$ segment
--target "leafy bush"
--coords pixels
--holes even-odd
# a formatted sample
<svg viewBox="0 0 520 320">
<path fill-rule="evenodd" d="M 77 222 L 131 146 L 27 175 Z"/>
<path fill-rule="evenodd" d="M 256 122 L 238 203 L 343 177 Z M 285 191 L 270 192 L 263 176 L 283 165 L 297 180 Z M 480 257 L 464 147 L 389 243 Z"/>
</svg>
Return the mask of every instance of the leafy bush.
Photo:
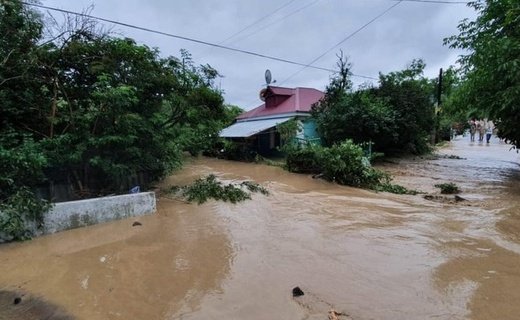
<svg viewBox="0 0 520 320">
<path fill-rule="evenodd" d="M 329 148 L 317 146 L 308 146 L 303 148 L 291 150 L 287 155 L 287 167 L 289 171 L 301 173 L 321 173 L 326 180 L 333 181 L 345 185 L 369 187 L 377 183 L 385 177 L 384 173 L 371 167 L 368 159 L 364 156 L 364 152 L 362 148 L 348 140 L 342 143 L 334 145 Z"/>
<path fill-rule="evenodd" d="M 318 146 L 314 146 L 310 146 L 301 148 L 296 148 L 288 149 L 286 157 L 286 166 L 288 171 L 299 173 L 317 173 L 321 172 L 321 165 L 320 161 L 319 156 L 323 149 L 322 147 Z"/>
<path fill-rule="evenodd" d="M 37 198 L 31 189 L 43 180 L 44 174 L 43 170 L 48 160 L 42 155 L 40 145 L 27 136 L 17 134 L 11 130 L 7 130 L 2 132 L 0 140 L 0 241 L 23 240 L 30 238 L 32 236 L 33 226 L 37 228 L 42 226 L 43 220 L 43 214 L 48 210 L 49 206 L 47 202 Z"/>
<path fill-rule="evenodd" d="M 168 193 L 178 193 L 190 202 L 196 201 L 199 205 L 210 199 L 220 200 L 226 202 L 237 203 L 251 198 L 251 194 L 243 190 L 243 188 L 247 189 L 250 192 L 258 192 L 267 195 L 269 194 L 268 190 L 261 186 L 251 181 L 245 181 L 239 184 L 223 184 L 222 182 L 218 181 L 215 175 L 211 174 L 204 178 L 197 179 L 192 185 L 180 187 L 176 186 L 169 187 Z"/>
<path fill-rule="evenodd" d="M 33 235 L 34 227 L 38 229 L 43 227 L 43 214 L 49 210 L 50 204 L 46 201 L 38 198 L 27 187 L 22 187 L 15 193 L 9 197 L 0 204 L 0 241 L 23 240 L 30 239 Z"/>
<path fill-rule="evenodd" d="M 440 188 L 441 192 L 441 194 L 455 194 L 460 192 L 460 190 L 456 184 L 452 183 L 443 183 L 441 184 L 436 184 L 435 187 Z"/>
<path fill-rule="evenodd" d="M 361 187 L 371 187 L 380 183 L 385 177 L 384 173 L 371 167 L 368 159 L 364 156 L 364 152 L 362 148 L 354 143 L 350 140 L 346 140 L 345 142 L 335 145 L 330 148 L 324 148 L 319 157 L 323 175 L 326 180 L 338 182 L 340 184 Z"/>
<path fill-rule="evenodd" d="M 287 151 L 287 169 L 292 172 L 303 173 L 320 173 L 324 179 L 344 185 L 367 188 L 379 191 L 383 191 L 400 194 L 416 194 L 417 192 L 398 185 L 391 184 L 391 177 L 384 172 L 371 167 L 370 162 L 361 146 L 353 143 L 350 139 L 329 148 L 318 146 L 309 146 L 301 148 L 293 148 Z"/>
</svg>

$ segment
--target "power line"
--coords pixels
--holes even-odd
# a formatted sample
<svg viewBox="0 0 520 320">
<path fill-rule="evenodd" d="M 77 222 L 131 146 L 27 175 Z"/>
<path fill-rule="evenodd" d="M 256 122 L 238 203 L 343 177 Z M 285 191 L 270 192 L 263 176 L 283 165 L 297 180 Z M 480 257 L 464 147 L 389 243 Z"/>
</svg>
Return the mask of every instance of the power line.
<svg viewBox="0 0 520 320">
<path fill-rule="evenodd" d="M 231 39 L 253 26 L 266 19 L 287 6 L 296 0 L 292 0 L 279 7 L 270 13 L 258 19 L 252 23 L 217 44 L 223 44 L 227 41 Z M 296 13 L 309 6 L 310 5 L 298 9 L 294 11 L 289 14 L 282 17 L 282 18 L 262 27 L 253 32 L 241 37 L 237 40 L 233 41 L 228 44 L 239 42 L 253 35 L 275 23 L 276 23 Z M 210 52 L 213 48 L 209 48 L 205 53 L 201 55 L 199 59 L 201 59 L 206 56 L 206 54 Z M 321 0 L 315 0 L 311 5 Z"/>
<path fill-rule="evenodd" d="M 22 1 L 21 3 L 28 6 L 31 6 L 53 11 L 85 17 L 118 25 L 147 32 L 158 34 L 169 37 L 183 40 L 200 44 L 250 55 L 258 57 L 276 61 L 300 66 L 304 66 L 319 70 L 331 72 L 336 72 L 335 70 L 327 68 L 315 66 L 307 66 L 306 64 L 290 60 L 259 53 L 255 52 L 231 47 L 192 38 L 156 30 L 113 20 L 99 17 L 88 14 L 75 12 L 73 11 L 51 7 L 34 3 L 29 3 Z"/>
<path fill-rule="evenodd" d="M 322 0 L 315 0 L 303 6 L 284 16 L 279 19 L 272 22 L 264 26 L 257 30 L 242 37 L 235 41 L 235 43 L 243 40 L 251 36 L 256 34 L 261 31 L 277 23 L 282 21 L 291 16 L 315 4 Z"/>
<path fill-rule="evenodd" d="M 404 0 L 398 0 L 400 1 L 394 4 L 378 15 L 351 33 L 346 37 L 313 60 L 302 68 L 281 82 L 281 85 L 287 81 L 295 76 L 305 69 L 311 66 L 316 62 L 331 51 L 343 43 L 351 38 L 381 17 L 400 4 Z M 377 79 L 369 77 L 369 79 L 373 79 L 377 80 Z"/>
<path fill-rule="evenodd" d="M 297 0 L 290 0 L 284 4 L 268 14 L 263 16 L 235 33 L 220 42 L 219 44 L 222 44 L 229 40 L 233 38 L 255 25 L 273 15 L 277 12 L 286 7 L 292 3 Z"/>
</svg>

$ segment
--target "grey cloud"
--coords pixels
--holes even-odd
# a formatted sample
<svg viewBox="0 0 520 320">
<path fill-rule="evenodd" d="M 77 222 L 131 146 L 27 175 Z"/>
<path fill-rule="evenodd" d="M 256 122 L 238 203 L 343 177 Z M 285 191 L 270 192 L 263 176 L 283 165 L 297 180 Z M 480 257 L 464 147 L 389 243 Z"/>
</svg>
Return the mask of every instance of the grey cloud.
<svg viewBox="0 0 520 320">
<path fill-rule="evenodd" d="M 439 68 L 454 64 L 459 52 L 448 49 L 442 43 L 443 38 L 457 33 L 456 25 L 464 18 L 474 18 L 474 12 L 462 5 L 427 4 L 403 2 L 385 15 L 319 60 L 315 65 L 330 68 L 335 68 L 337 51 L 343 50 L 353 64 L 353 73 L 376 77 L 380 71 L 384 73 L 402 69 L 414 58 L 423 58 L 427 64 L 427 76 L 435 77 Z M 225 44 L 234 47 L 301 62 L 308 63 L 394 3 L 388 0 L 321 0 L 298 12 L 278 22 L 283 17 L 316 0 L 297 0 L 275 14 L 245 31 Z M 278 0 L 177 0 L 173 1 L 163 0 L 148 1 L 142 0 L 94 0 L 94 15 L 211 42 L 218 43 L 287 2 Z M 264 70 L 270 68 L 274 78 L 281 82 L 300 69 L 300 67 L 191 43 L 118 26 L 114 28 L 144 44 L 158 48 L 163 55 L 178 55 L 181 48 L 191 51 L 196 63 L 202 64 L 209 63 L 225 75 L 220 81 L 227 102 L 249 109 L 259 104 L 258 92 L 262 87 Z M 306 69 L 283 85 L 314 87 L 322 89 L 328 84 L 330 74 L 320 70 Z M 42 4 L 80 12 L 93 1 L 42 0 Z M 354 84 L 361 84 L 367 80 L 353 77 Z"/>
</svg>

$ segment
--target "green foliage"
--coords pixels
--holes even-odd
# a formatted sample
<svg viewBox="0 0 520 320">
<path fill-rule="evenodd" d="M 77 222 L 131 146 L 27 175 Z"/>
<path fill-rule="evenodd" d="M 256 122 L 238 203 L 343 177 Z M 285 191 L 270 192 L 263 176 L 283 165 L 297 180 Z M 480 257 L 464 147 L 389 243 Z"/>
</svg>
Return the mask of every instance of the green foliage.
<svg viewBox="0 0 520 320">
<path fill-rule="evenodd" d="M 30 188 L 35 186 L 40 182 L 44 180 L 44 168 L 47 163 L 47 159 L 42 155 L 40 146 L 36 143 L 27 135 L 18 135 L 14 130 L 5 130 L 0 138 L 0 240 L 24 240 L 30 238 L 34 230 L 31 226 L 38 228 L 42 226 L 43 218 L 43 214 L 50 208 L 47 202 L 36 197 Z"/>
<path fill-rule="evenodd" d="M 445 43 L 450 45 L 450 47 L 464 49 L 467 54 L 462 55 L 459 61 L 462 67 L 463 82 L 456 94 L 455 106 L 467 112 L 469 116 L 494 119 L 500 136 L 508 140 L 516 147 L 520 147 L 520 128 L 518 124 L 520 120 L 520 27 L 520 2 L 513 0 L 494 0 L 490 1 L 478 0 L 468 3 L 479 13 L 475 21 L 463 20 L 459 25 L 460 34 L 446 39 Z"/>
<path fill-rule="evenodd" d="M 191 185 L 182 189 L 182 195 L 190 202 L 196 201 L 199 205 L 205 202 L 210 198 L 227 202 L 236 203 L 251 198 L 250 195 L 243 190 L 231 184 L 225 185 L 218 181 L 214 175 L 210 175 L 205 178 L 198 179 Z"/>
<path fill-rule="evenodd" d="M 392 72 L 387 75 L 380 75 L 380 83 L 379 88 L 375 89 L 375 94 L 389 103 L 396 115 L 395 119 L 396 133 L 398 137 L 397 142 L 392 144 L 389 148 L 417 154 L 422 154 L 430 151 L 429 141 L 431 132 L 434 126 L 435 121 L 434 116 L 434 109 L 432 101 L 434 91 L 434 87 L 430 81 L 422 75 L 426 64 L 421 60 L 415 60 L 404 70 L 396 72 Z"/>
<path fill-rule="evenodd" d="M 442 194 L 455 194 L 460 192 L 460 190 L 456 184 L 452 183 L 444 183 L 440 184 L 436 184 L 435 187 L 439 188 Z"/>
<path fill-rule="evenodd" d="M 472 111 L 470 111 L 466 108 L 462 108 L 460 104 L 460 87 L 462 83 L 460 72 L 452 67 L 451 67 L 444 71 L 442 84 L 441 107 L 438 117 L 439 128 L 438 129 L 436 141 L 449 140 L 451 133 L 458 135 L 462 135 L 465 130 L 469 128 L 468 119 L 477 115 Z M 478 118 L 482 118 L 479 115 Z"/>
<path fill-rule="evenodd" d="M 0 1 L 0 8 L 0 112 L 0 129 L 21 126 L 26 123 L 35 124 L 40 120 L 30 116 L 42 101 L 41 82 L 35 75 L 39 73 L 39 66 L 37 62 L 37 43 L 41 40 L 43 33 L 43 26 L 41 16 L 34 11 L 28 9 L 18 1 Z"/>
<path fill-rule="evenodd" d="M 305 147 L 288 149 L 286 153 L 286 167 L 288 171 L 299 173 L 321 173 L 321 168 L 320 156 L 323 149 L 322 146 L 310 145 Z"/>
<path fill-rule="evenodd" d="M 49 210 L 50 206 L 47 201 L 37 198 L 32 191 L 25 187 L 21 187 L 16 191 L 0 202 L 0 240 L 26 240 L 32 238 L 34 229 L 30 227 L 41 228 L 43 225 L 43 214 Z"/>
<path fill-rule="evenodd" d="M 13 208 L 20 209 L 29 205 L 22 202 L 18 205 L 12 201 L 22 201 L 18 194 L 24 190 L 33 190 L 43 182 L 69 185 L 77 197 L 84 197 L 126 192 L 133 177 L 143 177 L 139 183 L 143 189 L 153 181 L 161 178 L 180 166 L 183 151 L 197 154 L 213 145 L 218 139 L 218 132 L 233 119 L 240 110 L 233 106 L 224 106 L 222 92 L 214 87 L 214 80 L 221 75 L 209 65 L 195 66 L 188 52 L 182 50 L 180 58 L 170 57 L 162 58 L 157 50 L 138 44 L 132 39 L 115 37 L 98 33 L 95 22 L 85 17 L 65 18 L 64 28 L 50 37 L 41 30 L 53 32 L 53 24 L 46 26 L 44 16 L 17 1 L 0 1 L 0 130 L 0 201 L 12 217 Z"/>
<path fill-rule="evenodd" d="M 353 186 L 370 188 L 378 184 L 385 177 L 384 173 L 371 167 L 368 159 L 364 156 L 364 152 L 362 148 L 355 144 L 350 139 L 340 144 L 335 145 L 330 148 L 324 148 L 319 155 L 319 159 L 322 171 L 323 177 L 330 181 L 334 181 L 340 184 Z"/>
<path fill-rule="evenodd" d="M 416 194 L 414 190 L 409 190 L 401 186 L 392 184 L 390 176 L 384 172 L 376 169 L 372 167 L 361 146 L 357 145 L 351 140 L 347 140 L 339 144 L 336 144 L 331 147 L 325 147 L 312 145 L 303 147 L 290 149 L 287 154 L 286 167 L 290 172 L 305 173 L 313 173 L 318 175 L 329 181 L 336 182 L 340 184 L 371 189 L 377 191 L 383 191 L 400 194 Z"/>
<path fill-rule="evenodd" d="M 346 92 L 342 95 L 337 94 L 338 99 L 334 101 L 327 99 L 314 106 L 313 111 L 313 115 L 316 120 L 320 132 L 328 145 L 347 139 L 351 139 L 357 143 L 372 141 L 376 149 L 384 151 L 388 146 L 396 143 L 398 139 L 396 122 L 395 121 L 396 116 L 389 104 L 369 91 L 358 91 L 350 93 Z"/>
<path fill-rule="evenodd" d="M 174 193 L 178 192 L 190 202 L 197 202 L 199 205 L 211 199 L 220 200 L 226 202 L 237 203 L 251 198 L 251 194 L 243 190 L 244 188 L 253 193 L 258 192 L 267 195 L 269 194 L 268 190 L 261 186 L 251 181 L 245 181 L 239 184 L 223 184 L 222 182 L 218 181 L 215 175 L 211 174 L 204 178 L 197 179 L 192 185 L 180 187 L 174 186 L 170 188 L 169 192 Z"/>
<path fill-rule="evenodd" d="M 12 130 L 5 130 L 0 137 L 0 173 L 0 201 L 5 199 L 25 186 L 32 187 L 43 180 L 44 176 L 43 170 L 47 163 L 47 159 L 41 154 L 41 147 L 28 136 L 22 136 L 18 135 Z"/>
<path fill-rule="evenodd" d="M 224 122 L 224 126 L 228 126 L 232 124 L 237 117 L 241 114 L 244 113 L 244 110 L 238 106 L 229 104 L 224 105 L 224 115 L 225 115 L 223 120 Z"/>
<path fill-rule="evenodd" d="M 380 74 L 380 83 L 378 87 L 370 87 L 361 89 L 357 91 L 352 90 L 349 79 L 350 73 L 350 64 L 340 56 L 339 71 L 327 87 L 325 97 L 312 107 L 312 115 L 316 120 L 319 131 L 325 142 L 329 146 L 351 138 L 355 143 L 372 142 L 376 151 L 387 153 L 405 152 L 424 153 L 430 151 L 428 142 L 434 123 L 434 110 L 432 102 L 434 87 L 431 81 L 422 76 L 425 65 L 422 60 L 414 60 L 407 69 L 385 75 Z"/>
<path fill-rule="evenodd" d="M 361 187 L 370 187 L 378 183 L 385 177 L 383 173 L 371 167 L 369 161 L 364 155 L 362 148 L 355 144 L 350 139 L 340 144 L 334 145 L 331 147 L 310 146 L 295 150 L 287 154 L 287 167 L 289 171 L 304 173 L 319 173 L 327 180 L 336 182 L 340 184 Z"/>
<path fill-rule="evenodd" d="M 219 73 L 209 65 L 195 66 L 188 52 L 182 51 L 182 61 L 174 57 L 160 58 L 158 51 L 135 43 L 133 39 L 112 37 L 97 33 L 94 22 L 84 21 L 52 41 L 38 44 L 44 25 L 38 14 L 19 4 L 2 3 L 0 29 L 13 36 L 0 43 L 1 50 L 9 50 L 21 36 L 27 38 L 20 49 L 28 57 L 12 55 L 0 66 L 0 76 L 12 71 L 19 74 L 1 82 L 0 93 L 4 127 L 13 129 L 18 134 L 28 135 L 39 144 L 47 161 L 49 180 L 72 181 L 78 194 L 105 194 L 127 190 L 127 177 L 146 172 L 148 182 L 159 179 L 180 165 L 182 151 L 198 154 L 218 139 L 218 132 L 229 120 L 230 114 L 236 113 L 236 108 L 224 108 L 222 93 L 211 86 Z M 30 31 L 17 31 L 16 27 L 24 27 Z M 30 71 L 30 77 L 23 76 Z"/>
</svg>

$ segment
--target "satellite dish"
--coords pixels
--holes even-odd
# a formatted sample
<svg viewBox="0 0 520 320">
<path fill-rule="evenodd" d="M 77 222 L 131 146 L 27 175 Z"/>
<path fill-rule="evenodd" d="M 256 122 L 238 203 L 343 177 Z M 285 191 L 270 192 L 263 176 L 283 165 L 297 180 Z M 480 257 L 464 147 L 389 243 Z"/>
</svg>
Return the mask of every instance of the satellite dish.
<svg viewBox="0 0 520 320">
<path fill-rule="evenodd" d="M 259 94 L 260 99 L 261 101 L 265 101 L 266 97 L 267 89 L 265 88 L 261 90 Z"/>
<path fill-rule="evenodd" d="M 269 85 L 270 84 L 272 80 L 272 76 L 270 71 L 268 68 L 265 72 L 265 80 L 267 85 Z"/>
</svg>

